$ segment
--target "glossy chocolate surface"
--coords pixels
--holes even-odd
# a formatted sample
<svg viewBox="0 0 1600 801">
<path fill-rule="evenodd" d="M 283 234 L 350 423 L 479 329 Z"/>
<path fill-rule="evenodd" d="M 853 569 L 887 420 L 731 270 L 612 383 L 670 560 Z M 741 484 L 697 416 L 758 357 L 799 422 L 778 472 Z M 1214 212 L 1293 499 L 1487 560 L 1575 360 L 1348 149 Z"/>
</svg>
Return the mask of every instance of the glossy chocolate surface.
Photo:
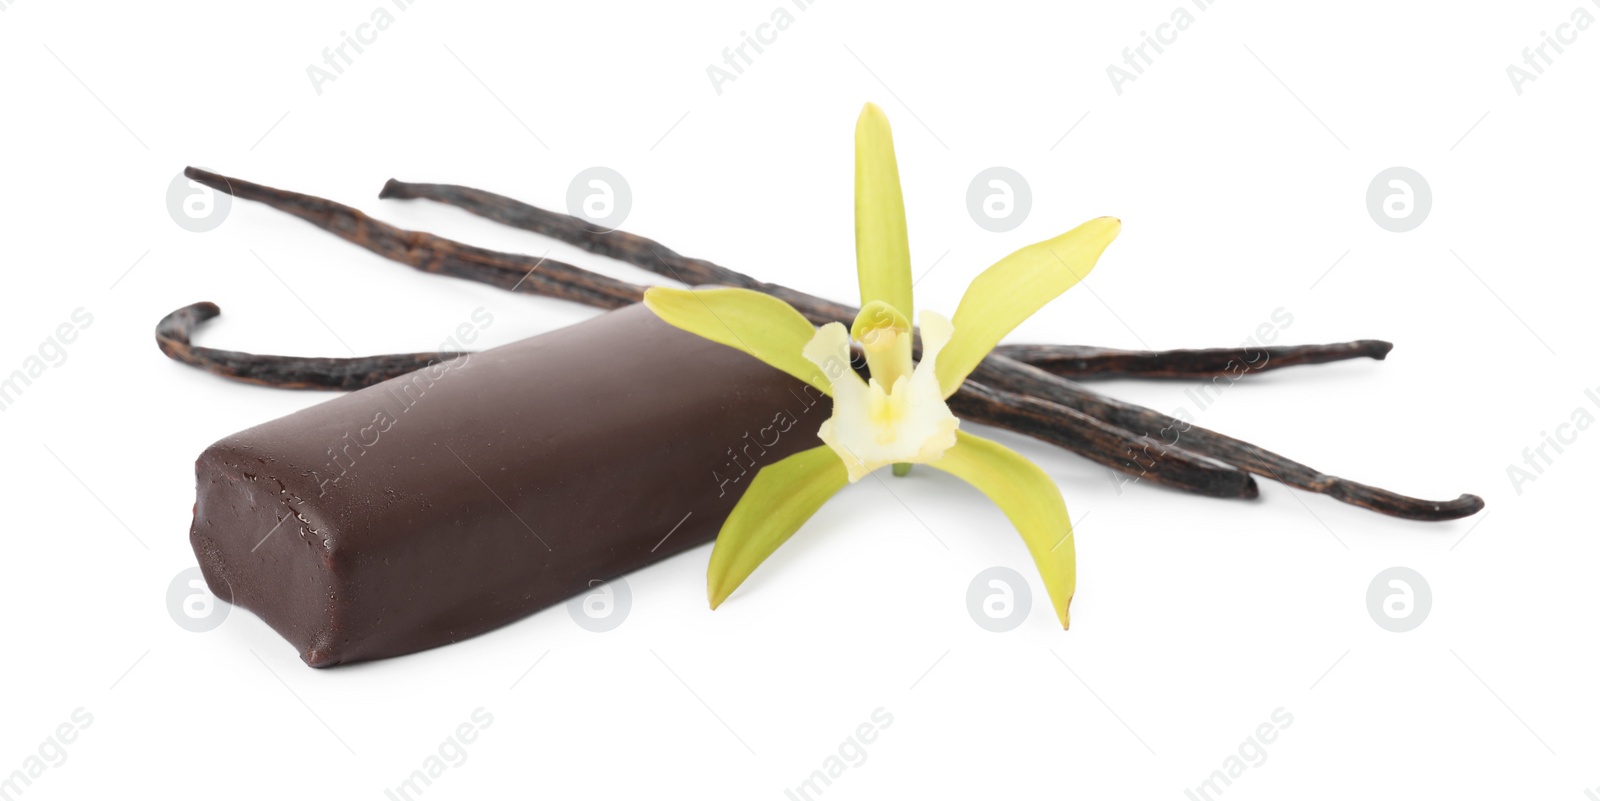
<svg viewBox="0 0 1600 801">
<path fill-rule="evenodd" d="M 312 407 L 225 438 L 208 448 L 197 461 L 197 498 L 191 543 L 215 595 L 252 610 L 298 648 L 308 665 L 320 667 L 411 653 L 474 636 L 576 595 L 589 587 L 711 540 L 759 467 L 819 443 L 814 432 L 829 412 L 829 401 L 815 390 L 737 351 L 673 329 L 641 306 L 630 306 L 557 331 L 431 367 Z M 682 588 L 699 597 L 702 585 Z"/>
</svg>

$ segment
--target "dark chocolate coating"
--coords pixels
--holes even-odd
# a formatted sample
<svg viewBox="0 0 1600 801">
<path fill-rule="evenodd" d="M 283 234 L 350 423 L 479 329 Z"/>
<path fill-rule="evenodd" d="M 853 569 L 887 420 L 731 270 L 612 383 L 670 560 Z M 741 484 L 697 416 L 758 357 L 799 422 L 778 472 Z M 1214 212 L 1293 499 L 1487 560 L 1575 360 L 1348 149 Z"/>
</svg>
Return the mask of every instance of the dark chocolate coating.
<svg viewBox="0 0 1600 801">
<path fill-rule="evenodd" d="M 480 634 L 585 591 L 593 581 L 608 580 L 711 540 L 759 467 L 819 443 L 815 432 L 831 410 L 825 396 L 750 356 L 670 327 L 636 304 L 557 331 L 440 364 L 334 399 L 225 438 L 208 448 L 197 461 L 197 499 L 191 541 L 209 586 L 218 597 L 252 610 L 299 649 L 308 666 L 321 667 L 412 653 Z M 682 590 L 698 596 L 705 591 L 698 583 Z"/>
</svg>

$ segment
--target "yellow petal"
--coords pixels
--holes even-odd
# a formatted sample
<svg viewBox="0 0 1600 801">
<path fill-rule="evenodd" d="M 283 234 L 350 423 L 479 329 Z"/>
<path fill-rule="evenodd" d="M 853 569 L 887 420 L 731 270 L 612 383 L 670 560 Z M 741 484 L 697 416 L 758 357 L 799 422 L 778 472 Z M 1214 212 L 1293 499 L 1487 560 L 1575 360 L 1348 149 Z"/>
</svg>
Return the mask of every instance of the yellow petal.
<svg viewBox="0 0 1600 801">
<path fill-rule="evenodd" d="M 905 211 L 889 122 L 881 108 L 868 102 L 859 116 L 856 131 L 855 213 L 858 274 L 863 307 L 874 301 L 882 301 L 908 314 L 913 310 L 910 260 Z"/>
<path fill-rule="evenodd" d="M 1038 467 L 1020 455 L 997 443 L 962 432 L 957 432 L 957 444 L 930 466 L 955 475 L 980 490 L 999 506 L 1022 536 L 1037 566 L 1063 629 L 1069 625 L 1069 608 L 1075 589 L 1075 549 L 1069 516 L 1060 492 L 1053 480 Z"/>
<path fill-rule="evenodd" d="M 773 553 L 830 498 L 847 484 L 846 467 L 829 447 L 820 446 L 790 456 L 760 470 L 720 530 L 712 553 L 707 575 L 708 598 L 714 610 L 768 557 Z"/>
<path fill-rule="evenodd" d="M 692 291 L 666 287 L 651 287 L 644 295 L 644 304 L 667 323 L 710 340 L 741 350 L 825 393 L 831 393 L 829 380 L 803 356 L 803 351 L 817 331 L 800 313 L 784 301 L 757 291 L 735 288 L 717 288 Z"/>
<path fill-rule="evenodd" d="M 954 337 L 935 365 L 945 397 L 954 393 L 969 374 L 1008 333 L 1050 301 L 1077 283 L 1094 267 L 1101 254 L 1120 231 L 1120 221 L 1109 216 L 1092 220 L 1058 237 L 1024 247 L 986 269 L 970 284 L 953 317 Z"/>
</svg>

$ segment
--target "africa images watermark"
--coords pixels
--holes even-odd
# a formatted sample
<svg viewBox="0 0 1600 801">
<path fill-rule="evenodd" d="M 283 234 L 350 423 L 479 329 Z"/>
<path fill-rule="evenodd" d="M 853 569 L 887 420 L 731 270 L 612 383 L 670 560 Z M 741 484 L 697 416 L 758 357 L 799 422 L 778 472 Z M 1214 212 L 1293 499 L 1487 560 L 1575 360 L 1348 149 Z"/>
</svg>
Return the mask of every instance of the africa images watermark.
<svg viewBox="0 0 1600 801">
<path fill-rule="evenodd" d="M 783 435 L 789 432 L 800 419 L 818 405 L 822 392 L 809 384 L 791 392 L 795 396 L 797 412 L 791 413 L 789 409 L 780 409 L 773 416 L 771 424 L 753 433 L 746 431 L 740 441 L 726 450 L 728 460 L 712 470 L 712 478 L 719 488 L 719 497 L 725 495 L 730 484 L 737 484 L 753 470 L 757 469 L 760 458 L 765 456 L 769 449 L 777 445 Z M 831 355 L 821 367 L 822 374 L 830 386 L 847 371 L 853 371 L 866 364 L 864 353 L 857 359 L 853 353 L 849 362 Z M 865 328 L 868 332 L 862 345 L 867 346 L 875 342 L 884 321 L 881 310 Z"/>
<path fill-rule="evenodd" d="M 718 497 L 725 495 L 731 485 L 738 485 L 752 470 L 757 470 L 761 459 L 800 421 L 800 417 L 807 414 L 818 405 L 822 393 L 809 384 L 793 391 L 797 412 L 791 413 L 790 409 L 781 409 L 774 414 L 770 424 L 753 432 L 746 431 L 740 441 L 726 449 L 727 460 L 712 470 L 711 476 L 718 488 Z"/>
<path fill-rule="evenodd" d="M 626 620 L 631 609 L 631 591 L 625 579 L 620 576 L 609 580 L 591 579 L 584 593 L 573 597 L 566 604 L 569 614 L 574 622 L 582 628 L 595 633 L 605 633 L 616 629 Z"/>
<path fill-rule="evenodd" d="M 316 94 L 323 95 L 325 84 L 334 82 L 344 74 L 346 68 L 354 64 L 355 57 L 364 54 L 367 47 L 375 43 L 382 32 L 386 31 L 393 25 L 397 18 L 386 6 L 378 6 L 372 10 L 367 21 L 356 26 L 353 34 L 347 31 L 339 31 L 340 43 L 323 48 L 321 65 L 315 63 L 307 64 L 306 73 Z M 390 4 L 399 12 L 403 12 L 414 6 L 417 0 L 390 0 Z"/>
<path fill-rule="evenodd" d="M 1212 801 L 1219 797 L 1251 768 L 1259 768 L 1268 761 L 1268 746 L 1276 742 L 1283 731 L 1293 725 L 1294 717 L 1283 707 L 1278 707 L 1271 712 L 1269 720 L 1260 723 L 1247 739 L 1239 744 L 1235 753 L 1230 754 L 1222 761 L 1221 766 L 1193 788 L 1184 790 L 1185 797 L 1194 801 Z"/>
<path fill-rule="evenodd" d="M 312 470 L 312 478 L 319 486 L 319 497 L 325 495 L 347 477 L 360 458 L 380 443 L 382 437 L 441 380 L 468 367 L 473 355 L 469 353 L 447 361 L 436 361 L 384 385 L 382 396 L 393 403 L 389 408 L 381 408 L 373 414 L 370 424 L 344 432 L 343 436 L 327 448 L 328 462 L 324 468 L 329 478 Z M 480 332 L 492 325 L 495 317 L 482 306 L 471 311 L 470 322 L 463 322 L 455 328 L 452 335 L 440 343 L 440 351 L 455 352 L 476 341 Z"/>
<path fill-rule="evenodd" d="M 1540 31 L 1540 40 L 1537 44 L 1522 48 L 1522 62 L 1508 64 L 1506 71 L 1514 91 L 1519 97 L 1524 91 L 1524 85 L 1535 81 L 1544 74 L 1546 67 L 1553 66 L 1556 57 L 1565 53 L 1566 47 L 1575 43 L 1580 33 L 1586 31 L 1594 24 L 1596 17 L 1587 7 L 1579 5 L 1570 12 L 1569 19 L 1556 27 L 1554 32 Z M 1600 10 L 1600 0 L 1589 0 L 1591 4 Z"/>
<path fill-rule="evenodd" d="M 24 758 L 19 768 L 0 779 L 0 800 L 9 801 L 20 798 L 53 767 L 58 769 L 66 763 L 69 757 L 67 746 L 76 742 L 81 732 L 93 725 L 94 717 L 83 706 L 71 711 L 68 719 L 59 724 L 34 752 Z"/>
<path fill-rule="evenodd" d="M 1166 52 L 1165 48 L 1175 43 L 1181 33 L 1193 25 L 1197 18 L 1186 6 L 1178 6 L 1172 10 L 1167 21 L 1155 27 L 1154 33 L 1140 31 L 1141 40 L 1137 45 L 1122 48 L 1122 65 L 1114 63 L 1108 64 L 1106 72 L 1115 93 L 1120 96 L 1124 85 L 1135 81 L 1144 74 L 1146 68 L 1153 65 L 1156 57 Z M 1215 4 L 1215 0 L 1189 0 L 1195 9 L 1202 12 L 1207 10 Z"/>
<path fill-rule="evenodd" d="M 893 724 L 894 716 L 880 705 L 871 712 L 869 720 L 858 725 L 850 736 L 839 744 L 835 753 L 831 753 L 822 761 L 821 765 L 793 788 L 786 788 L 784 792 L 785 798 L 795 801 L 812 801 L 822 796 L 833 783 L 843 777 L 849 768 L 860 768 L 868 759 L 867 746 L 877 741 L 882 731 Z"/>
<path fill-rule="evenodd" d="M 384 788 L 385 797 L 397 801 L 411 801 L 420 797 L 451 768 L 459 768 L 468 761 L 468 746 L 477 741 L 483 731 L 491 727 L 495 717 L 481 705 L 472 711 L 468 720 L 459 724 L 447 738 L 440 743 L 435 751 L 424 758 L 420 768 L 415 770 L 394 788 Z"/>
<path fill-rule="evenodd" d="M 1159 459 L 1168 453 L 1167 448 L 1179 448 L 1183 435 L 1195 425 L 1197 414 L 1213 406 L 1225 391 L 1242 378 L 1267 367 L 1272 358 L 1265 346 L 1277 341 L 1279 334 L 1294 323 L 1294 315 L 1283 307 L 1277 307 L 1271 312 L 1267 321 L 1262 322 L 1240 346 L 1242 353 L 1240 359 L 1231 360 L 1220 372 L 1208 381 L 1185 390 L 1184 395 L 1195 406 L 1195 412 L 1182 405 L 1170 413 L 1173 423 L 1146 437 L 1152 440 L 1140 448 L 1129 447 L 1126 455 L 1132 466 L 1138 468 L 1138 475 L 1112 474 L 1119 494 L 1124 485 L 1137 481 L 1154 468 Z"/>
<path fill-rule="evenodd" d="M 970 617 L 980 627 L 990 632 L 1001 633 L 1015 630 L 1026 620 L 1032 607 L 1031 589 L 1021 574 L 1005 566 L 995 566 L 980 571 L 969 584 L 966 596 L 966 604 Z"/>
<path fill-rule="evenodd" d="M 809 383 L 796 390 L 790 390 L 796 401 L 794 413 L 787 408 L 776 411 L 769 425 L 754 432 L 746 431 L 738 443 L 726 449 L 727 460 L 712 470 L 712 478 L 718 487 L 720 498 L 727 493 L 730 484 L 737 484 L 752 471 L 759 469 L 759 461 L 772 448 L 807 414 L 816 407 L 824 393 Z M 848 371 L 857 371 L 867 364 L 864 352 L 852 353 L 849 362 L 831 354 L 820 367 L 822 376 L 830 387 Z M 870 348 L 891 324 L 888 313 L 880 309 L 872 318 L 860 324 L 866 332 L 861 345 L 865 348 Z"/>
<path fill-rule="evenodd" d="M 6 411 L 13 406 L 28 388 L 49 370 L 63 366 L 69 357 L 68 346 L 76 341 L 80 333 L 92 325 L 94 318 L 84 307 L 78 307 L 71 312 L 68 320 L 61 323 L 38 345 L 35 353 L 27 356 L 18 368 L 0 378 L 0 412 Z"/>
<path fill-rule="evenodd" d="M 1596 415 L 1586 406 L 1580 405 L 1571 410 L 1568 420 L 1555 426 L 1553 433 L 1548 430 L 1540 430 L 1541 441 L 1536 445 L 1523 448 L 1521 465 L 1514 462 L 1507 465 L 1506 472 L 1512 486 L 1518 496 L 1522 496 L 1526 484 L 1536 482 L 1554 462 L 1555 458 L 1565 453 L 1565 448 L 1576 443 L 1580 435 L 1596 422 Z M 1600 410 L 1600 387 L 1584 389 L 1585 398 L 1595 409 Z"/>
<path fill-rule="evenodd" d="M 721 65 L 714 63 L 706 65 L 706 73 L 717 96 L 721 96 L 724 84 L 733 82 L 743 75 L 746 67 L 753 65 L 755 57 L 765 52 L 765 47 L 774 44 L 782 32 L 787 31 L 798 18 L 785 6 L 777 6 L 770 12 L 768 20 L 756 26 L 753 34 L 747 31 L 740 31 L 740 41 L 723 49 Z M 816 0 L 790 0 L 790 4 L 799 12 L 804 12 L 815 4 Z"/>
</svg>

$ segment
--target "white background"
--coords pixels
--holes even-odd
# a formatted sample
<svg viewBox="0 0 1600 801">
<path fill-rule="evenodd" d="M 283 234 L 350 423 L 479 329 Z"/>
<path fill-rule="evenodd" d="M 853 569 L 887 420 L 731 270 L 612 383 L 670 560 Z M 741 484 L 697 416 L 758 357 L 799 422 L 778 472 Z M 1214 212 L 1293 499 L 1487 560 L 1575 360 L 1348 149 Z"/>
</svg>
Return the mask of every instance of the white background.
<svg viewBox="0 0 1600 801">
<path fill-rule="evenodd" d="M 381 1 L 77 3 L 11 0 L 0 13 L 0 220 L 4 220 L 1 374 L 18 368 L 81 306 L 94 322 L 0 417 L 5 495 L 5 683 L 0 774 L 21 768 L 79 707 L 94 719 L 22 796 L 34 799 L 135 794 L 384 798 L 481 706 L 494 720 L 422 797 L 785 797 L 881 707 L 894 721 L 821 796 L 1184 798 L 1281 707 L 1294 721 L 1225 792 L 1225 798 L 1580 798 L 1600 785 L 1593 499 L 1600 432 L 1585 432 L 1518 493 L 1506 471 L 1581 406 L 1600 379 L 1594 367 L 1597 28 L 1582 32 L 1519 96 L 1505 68 L 1588 2 L 1291 4 L 1226 0 L 1206 11 L 1118 95 L 1105 71 L 1180 3 L 873 5 L 821 0 L 718 93 L 705 72 L 780 2 L 416 4 L 319 94 L 305 72 Z M 1090 279 L 1020 329 L 1013 340 L 1162 348 L 1238 345 L 1280 308 L 1294 316 L 1279 344 L 1382 338 L 1397 343 L 1390 359 L 1295 369 L 1248 379 L 1199 412 L 1180 383 L 1109 382 L 1104 389 L 1352 478 L 1433 499 L 1481 493 L 1489 511 L 1451 524 L 1401 522 L 1264 481 L 1258 502 L 1205 500 L 1143 484 L 1118 489 L 1107 471 L 1054 448 L 1001 434 L 1056 477 L 1078 524 L 1079 584 L 1070 633 L 1058 630 L 1021 541 L 982 496 L 929 469 L 891 486 L 867 481 L 838 496 L 716 614 L 704 607 L 705 547 L 630 576 L 633 612 L 613 633 L 587 632 L 559 606 L 470 642 L 379 663 L 316 672 L 248 611 L 201 635 L 174 625 L 164 601 L 172 577 L 195 563 L 188 542 L 195 456 L 212 440 L 326 397 L 233 384 L 166 361 L 150 336 L 163 313 L 202 299 L 224 307 L 200 343 L 265 352 L 341 355 L 432 349 L 479 305 L 496 315 L 483 343 L 502 344 L 585 318 L 592 310 L 409 271 L 256 204 L 238 203 L 217 231 L 191 234 L 168 216 L 167 187 L 186 164 L 346 201 L 392 222 L 492 247 L 553 256 L 638 281 L 645 275 L 439 205 L 376 200 L 387 177 L 474 185 L 559 209 L 578 170 L 603 164 L 626 176 L 634 201 L 625 226 L 685 252 L 841 300 L 853 300 L 852 125 L 863 101 L 881 103 L 895 124 L 921 306 L 950 312 L 974 274 L 1009 251 L 1105 213 L 1125 227 Z M 996 564 L 1019 570 L 1033 586 L 1033 614 L 1010 634 L 980 630 L 964 606 L 969 581 Z M 1030 216 L 1009 234 L 983 231 L 965 210 L 968 181 L 994 164 L 1017 169 L 1033 187 Z M 1389 233 L 1368 216 L 1367 183 L 1395 164 L 1417 169 L 1433 188 L 1432 214 L 1414 232 Z M 1395 564 L 1419 570 L 1432 589 L 1432 614 L 1414 632 L 1391 634 L 1368 617 L 1367 584 Z"/>
</svg>

